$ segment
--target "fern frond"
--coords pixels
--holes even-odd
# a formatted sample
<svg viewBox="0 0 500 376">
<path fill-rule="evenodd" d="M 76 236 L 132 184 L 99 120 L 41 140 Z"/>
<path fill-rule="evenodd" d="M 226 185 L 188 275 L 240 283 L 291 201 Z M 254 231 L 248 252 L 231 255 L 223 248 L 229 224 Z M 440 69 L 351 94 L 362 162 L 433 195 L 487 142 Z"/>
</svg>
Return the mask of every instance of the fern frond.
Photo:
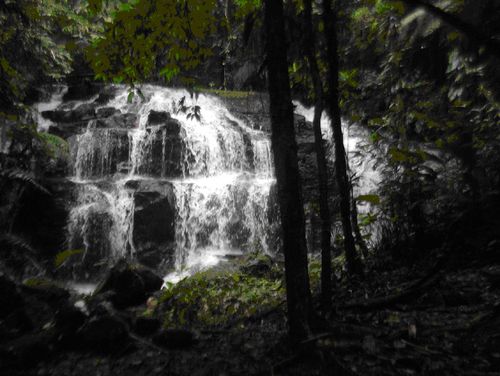
<svg viewBox="0 0 500 376">
<path fill-rule="evenodd" d="M 0 177 L 9 180 L 17 180 L 25 183 L 30 185 L 39 191 L 48 195 L 52 195 L 46 188 L 39 184 L 31 174 L 25 171 L 18 169 L 8 169 L 10 170 L 0 171 Z"/>
<path fill-rule="evenodd" d="M 1 234 L 0 235 L 0 245 L 7 245 L 21 250 L 32 254 L 36 254 L 36 252 L 34 248 L 30 245 L 28 241 L 22 237 L 13 234 L 3 233 Z"/>
</svg>

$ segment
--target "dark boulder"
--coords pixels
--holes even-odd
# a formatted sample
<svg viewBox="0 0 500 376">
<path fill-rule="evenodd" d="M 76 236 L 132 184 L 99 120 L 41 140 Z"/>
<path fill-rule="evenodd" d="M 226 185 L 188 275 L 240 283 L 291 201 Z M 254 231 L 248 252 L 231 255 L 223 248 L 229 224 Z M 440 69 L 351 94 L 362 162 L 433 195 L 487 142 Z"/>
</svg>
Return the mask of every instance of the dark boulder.
<svg viewBox="0 0 500 376">
<path fill-rule="evenodd" d="M 103 107 L 96 110 L 96 116 L 99 118 L 106 118 L 120 113 L 121 112 L 117 109 L 113 107 Z"/>
<path fill-rule="evenodd" d="M 97 120 L 96 124 L 96 128 L 134 128 L 138 126 L 138 115 L 131 113 L 127 113 L 121 114 L 117 109 L 117 112 L 111 116 L 103 118 Z"/>
<path fill-rule="evenodd" d="M 0 365 L 11 368 L 16 369 L 26 369 L 34 366 L 41 361 L 45 360 L 50 354 L 52 350 L 51 344 L 53 340 L 52 332 L 48 331 L 41 331 L 39 332 L 26 334 L 18 338 L 12 340 L 0 346 Z M 3 368 L 0 366 L 0 372 Z"/>
<path fill-rule="evenodd" d="M 0 319 L 3 319 L 17 310 L 24 306 L 24 301 L 18 288 L 14 281 L 13 281 L 8 277 L 4 274 L 0 272 Z"/>
<path fill-rule="evenodd" d="M 151 110 L 148 116 L 148 125 L 156 125 L 163 124 L 171 120 L 172 119 L 170 113 L 161 111 L 160 111 Z"/>
<path fill-rule="evenodd" d="M 158 346 L 163 347 L 169 349 L 182 349 L 190 347 L 194 345 L 197 341 L 196 337 L 193 332 L 187 330 L 181 329 L 167 329 L 161 331 L 153 337 L 153 343 Z"/>
<path fill-rule="evenodd" d="M 241 269 L 244 273 L 249 274 L 253 276 L 260 277 L 264 277 L 269 276 L 272 274 L 274 263 L 273 259 L 267 255 L 259 255 L 252 259 L 246 264 L 241 267 Z"/>
<path fill-rule="evenodd" d="M 97 298 L 104 293 L 112 293 L 105 296 L 112 302 L 115 307 L 120 309 L 138 305 L 145 303 L 148 296 L 152 293 L 160 289 L 163 283 L 163 280 L 145 267 L 138 265 L 132 265 L 124 260 L 119 260 L 109 271 L 103 281 L 97 288 L 94 294 Z"/>
<path fill-rule="evenodd" d="M 109 313 L 93 317 L 83 325 L 79 332 L 83 347 L 100 353 L 114 353 L 122 351 L 129 343 L 129 335 L 127 327 L 124 322 L 117 317 Z"/>
<path fill-rule="evenodd" d="M 25 281 L 22 288 L 24 293 L 36 299 L 45 303 L 51 307 L 55 309 L 59 307 L 63 304 L 69 299 L 70 295 L 68 291 L 50 280 L 43 278 L 33 278 Z"/>
<path fill-rule="evenodd" d="M 134 323 L 134 331 L 138 334 L 143 336 L 147 336 L 151 335 L 155 333 L 160 329 L 161 323 L 160 319 L 149 317 L 141 316 L 137 317 Z"/>
<path fill-rule="evenodd" d="M 66 348 L 75 348 L 79 346 L 78 330 L 83 326 L 87 318 L 87 316 L 78 308 L 71 304 L 62 304 L 55 313 L 54 319 L 55 323 L 56 339 L 57 344 Z"/>
</svg>

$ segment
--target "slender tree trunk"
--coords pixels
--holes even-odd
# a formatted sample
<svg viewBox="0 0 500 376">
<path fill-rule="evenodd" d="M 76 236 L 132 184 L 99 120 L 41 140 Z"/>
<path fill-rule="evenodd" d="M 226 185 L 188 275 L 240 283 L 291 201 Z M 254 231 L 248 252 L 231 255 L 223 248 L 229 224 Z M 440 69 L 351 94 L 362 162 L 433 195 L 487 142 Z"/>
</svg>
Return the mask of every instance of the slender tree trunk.
<svg viewBox="0 0 500 376">
<path fill-rule="evenodd" d="M 285 276 L 287 292 L 288 320 L 290 336 L 295 340 L 299 341 L 307 337 L 310 333 L 309 320 L 311 313 L 311 297 L 309 284 L 305 230 L 304 212 L 297 156 L 297 147 L 294 128 L 294 120 L 289 83 L 286 43 L 284 27 L 283 5 L 281 0 L 264 0 L 265 14 L 266 44 L 269 88 L 271 123 L 272 135 L 271 139 L 274 158 L 279 200 L 285 261 Z"/>
<path fill-rule="evenodd" d="M 365 241 L 364 240 L 360 230 L 358 219 L 358 214 L 356 201 L 354 199 L 351 194 L 351 202 L 352 206 L 351 215 L 351 220 L 353 228 L 354 235 L 356 242 L 360 248 L 365 259 L 368 257 L 368 249 Z"/>
<path fill-rule="evenodd" d="M 328 179 L 327 166 L 321 128 L 321 117 L 323 110 L 323 88 L 319 70 L 315 54 L 315 40 L 312 19 L 312 0 L 304 0 L 304 43 L 303 47 L 308 62 L 314 90 L 315 104 L 313 123 L 313 127 L 315 139 L 315 148 L 318 170 L 319 192 L 319 201 L 321 224 L 321 296 L 322 304 L 325 309 L 330 309 L 332 302 L 332 277 L 331 254 L 331 227 L 330 212 L 328 202 Z"/>
<path fill-rule="evenodd" d="M 339 102 L 338 76 L 339 72 L 338 49 L 337 33 L 336 28 L 336 16 L 332 9 L 331 0 L 323 0 L 323 19 L 325 26 L 325 33 L 327 48 L 328 72 L 328 105 L 332 120 L 331 124 L 335 149 L 335 174 L 340 196 L 340 207 L 344 238 L 344 242 L 347 266 L 350 273 L 357 274 L 362 274 L 362 264 L 356 253 L 351 221 L 350 192 L 350 183 L 347 174 L 347 165 L 341 125 Z"/>
</svg>

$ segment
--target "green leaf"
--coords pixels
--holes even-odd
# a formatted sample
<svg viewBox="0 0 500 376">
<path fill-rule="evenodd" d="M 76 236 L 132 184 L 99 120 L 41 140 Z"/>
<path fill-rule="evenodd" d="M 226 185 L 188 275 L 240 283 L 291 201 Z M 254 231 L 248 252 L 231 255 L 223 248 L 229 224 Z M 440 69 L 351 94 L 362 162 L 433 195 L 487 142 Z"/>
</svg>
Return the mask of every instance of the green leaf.
<svg viewBox="0 0 500 376">
<path fill-rule="evenodd" d="M 57 254 L 55 258 L 54 263 L 55 268 L 58 268 L 64 263 L 72 256 L 85 252 L 81 249 L 77 249 L 75 250 L 66 250 L 61 252 Z"/>
<path fill-rule="evenodd" d="M 389 154 L 392 160 L 396 162 L 405 162 L 409 160 L 409 158 L 407 154 L 400 150 L 396 148 L 392 148 L 389 150 Z"/>
<path fill-rule="evenodd" d="M 356 198 L 356 201 L 361 202 L 366 202 L 370 203 L 374 205 L 379 205 L 380 203 L 380 196 L 373 194 L 369 194 L 365 195 L 361 195 Z"/>
<path fill-rule="evenodd" d="M 127 101 L 128 103 L 132 103 L 133 99 L 135 94 L 134 91 L 130 91 L 127 97 Z"/>
</svg>

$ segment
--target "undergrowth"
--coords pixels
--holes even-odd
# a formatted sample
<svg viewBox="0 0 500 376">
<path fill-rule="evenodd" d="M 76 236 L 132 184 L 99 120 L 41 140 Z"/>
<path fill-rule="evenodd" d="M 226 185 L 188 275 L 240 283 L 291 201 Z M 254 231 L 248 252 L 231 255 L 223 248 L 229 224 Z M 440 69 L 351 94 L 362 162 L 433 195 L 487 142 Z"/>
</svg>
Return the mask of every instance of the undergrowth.
<svg viewBox="0 0 500 376">
<path fill-rule="evenodd" d="M 190 277 L 184 279 L 176 284 L 168 283 L 159 300 L 159 311 L 165 327 L 211 327 L 247 319 L 253 316 L 278 306 L 285 302 L 285 287 L 282 266 L 278 265 L 267 256 L 257 255 L 243 261 L 237 270 L 211 270 L 199 272 Z M 309 273 L 311 286 L 313 293 L 319 293 L 321 265 L 319 256 L 311 258 L 309 265 Z M 334 258 L 332 265 L 334 270 L 340 271 L 344 262 L 344 256 Z M 155 314 L 149 309 L 143 314 L 150 315 Z"/>
</svg>

